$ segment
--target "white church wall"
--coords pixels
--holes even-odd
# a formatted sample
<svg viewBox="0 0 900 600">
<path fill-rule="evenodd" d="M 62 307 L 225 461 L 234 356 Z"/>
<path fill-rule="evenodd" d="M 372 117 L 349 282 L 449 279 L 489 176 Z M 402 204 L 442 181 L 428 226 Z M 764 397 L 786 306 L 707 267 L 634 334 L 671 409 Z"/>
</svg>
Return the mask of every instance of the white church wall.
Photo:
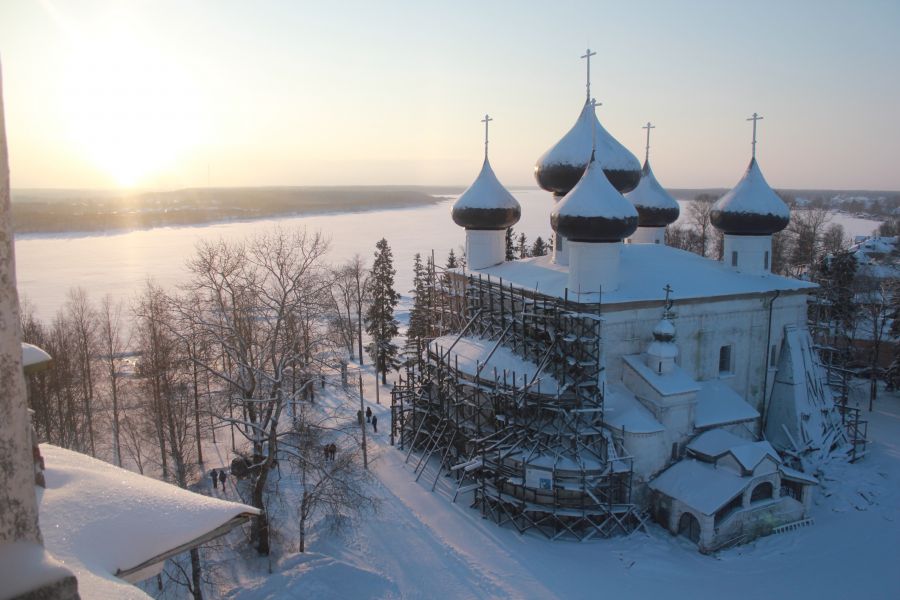
<svg viewBox="0 0 900 600">
<path fill-rule="evenodd" d="M 768 367 L 771 347 L 780 348 L 784 325 L 806 323 L 806 293 L 789 292 L 781 294 L 774 302 L 771 319 L 771 338 L 769 339 L 769 303 L 773 294 L 756 294 L 728 299 L 676 301 L 674 322 L 677 332 L 675 342 L 679 349 L 678 365 L 701 382 L 720 377 L 757 410 L 762 409 L 763 383 L 771 390 L 775 372 Z M 615 381 L 623 378 L 623 356 L 643 353 L 652 340 L 652 329 L 662 316 L 660 303 L 648 306 L 610 305 L 604 307 L 602 334 L 609 380 Z M 731 359 L 728 372 L 719 373 L 720 348 L 727 345 L 731 346 Z"/>
</svg>

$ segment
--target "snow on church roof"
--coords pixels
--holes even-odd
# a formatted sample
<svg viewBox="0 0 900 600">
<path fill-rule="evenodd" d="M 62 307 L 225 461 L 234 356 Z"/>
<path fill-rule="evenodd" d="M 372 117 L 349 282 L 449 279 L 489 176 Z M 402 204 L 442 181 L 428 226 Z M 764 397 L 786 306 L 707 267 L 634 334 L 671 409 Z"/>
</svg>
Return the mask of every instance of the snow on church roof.
<svg viewBox="0 0 900 600">
<path fill-rule="evenodd" d="M 715 261 L 689 252 L 658 244 L 624 244 L 621 248 L 621 256 L 618 290 L 602 293 L 602 304 L 647 301 L 661 301 L 662 288 L 667 284 L 677 285 L 677 300 L 730 296 L 734 295 L 815 288 L 815 284 L 771 274 L 747 274 L 728 267 L 720 261 Z M 552 296 L 563 297 L 568 283 L 568 267 L 553 263 L 550 255 L 501 263 L 475 272 L 502 278 L 505 284 L 511 283 L 518 287 Z M 580 295 L 581 302 L 596 302 L 601 300 L 596 293 Z M 580 299 L 574 292 L 569 292 L 570 301 Z"/>
<path fill-rule="evenodd" d="M 610 426 L 631 433 L 641 433 L 645 434 L 663 432 L 664 428 L 654 417 L 651 412 L 640 403 L 632 392 L 620 383 L 607 384 L 604 400 L 604 422 Z"/>
<path fill-rule="evenodd" d="M 710 464 L 691 459 L 685 459 L 675 464 L 649 483 L 650 488 L 680 501 L 704 515 L 711 515 L 744 490 L 749 480 L 728 469 L 718 469 Z"/>
<path fill-rule="evenodd" d="M 449 335 L 436 338 L 428 345 L 431 352 L 450 353 L 445 362 L 449 365 L 457 367 L 460 371 L 475 376 L 479 365 L 484 365 L 485 360 L 494 348 L 497 342 L 480 338 L 464 336 L 457 341 L 457 335 Z M 515 373 L 517 386 L 522 387 L 522 381 L 529 382 L 538 369 L 538 365 L 519 356 L 501 344 L 493 353 L 481 372 L 481 377 L 485 379 L 494 379 L 494 369 L 503 382 L 503 371 L 507 371 L 509 384 L 513 383 L 511 377 Z M 544 370 L 532 388 L 535 392 L 539 390 L 554 394 L 560 385 L 552 375 Z"/>
<path fill-rule="evenodd" d="M 596 159 L 606 173 L 614 187 L 621 192 L 631 191 L 639 182 L 641 166 L 637 158 L 620 143 L 602 126 L 597 118 L 590 99 L 588 99 L 572 128 L 554 145 L 539 158 L 535 166 L 535 177 L 542 188 L 560 195 L 568 193 L 578 181 L 590 160 L 593 146 L 594 127 L 596 127 Z"/>
<path fill-rule="evenodd" d="M 723 196 L 713 205 L 710 215 L 711 222 L 717 228 L 729 234 L 746 235 L 770 235 L 785 228 L 790 221 L 790 210 L 766 182 L 755 158 L 750 163 L 745 174 L 735 187 Z"/>
<path fill-rule="evenodd" d="M 479 229 L 504 229 L 517 223 L 521 214 L 521 208 L 519 203 L 512 195 L 498 180 L 486 156 L 481 171 L 476 179 L 455 202 L 452 207 L 452 217 L 455 223 L 466 228 Z"/>
<path fill-rule="evenodd" d="M 697 402 L 695 413 L 695 428 L 704 428 L 757 419 L 761 415 L 751 406 L 725 382 L 720 380 L 710 380 L 703 383 L 696 396 Z"/>
<path fill-rule="evenodd" d="M 641 179 L 637 187 L 625 196 L 635 207 L 639 215 L 639 227 L 664 227 L 676 221 L 680 213 L 680 208 L 677 202 L 659 183 L 653 173 L 648 160 L 643 166 Z"/>
<path fill-rule="evenodd" d="M 40 522 L 46 548 L 77 575 L 80 595 L 84 598 L 148 598 L 143 592 L 116 576 L 117 572 L 129 570 L 174 549 L 198 540 L 219 528 L 257 513 L 255 508 L 194 493 L 114 466 L 81 454 L 43 443 L 41 451 L 46 463 L 46 489 L 38 488 Z"/>
</svg>

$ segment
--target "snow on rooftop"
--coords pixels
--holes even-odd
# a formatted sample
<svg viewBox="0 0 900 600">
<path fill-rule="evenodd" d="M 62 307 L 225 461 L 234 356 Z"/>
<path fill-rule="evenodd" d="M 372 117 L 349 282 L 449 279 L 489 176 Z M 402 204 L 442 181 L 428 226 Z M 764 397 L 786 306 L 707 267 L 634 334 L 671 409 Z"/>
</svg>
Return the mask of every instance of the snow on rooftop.
<svg viewBox="0 0 900 600">
<path fill-rule="evenodd" d="M 651 412 L 638 401 L 634 394 L 623 385 L 618 383 L 607 385 L 604 400 L 604 414 L 603 419 L 606 424 L 612 427 L 632 433 L 656 433 L 665 431 L 663 427 L 654 417 Z"/>
<path fill-rule="evenodd" d="M 616 170 L 628 170 L 639 171 L 640 162 L 602 126 L 589 100 L 584 105 L 574 125 L 561 139 L 538 159 L 537 165 L 553 165 L 557 164 L 574 165 L 586 165 L 589 161 L 594 143 L 594 131 L 596 131 L 596 156 L 603 169 Z"/>
<path fill-rule="evenodd" d="M 687 445 L 688 450 L 713 458 L 716 458 L 726 453 L 730 448 L 747 443 L 748 441 L 730 432 L 723 429 L 715 429 L 705 432 L 699 435 Z"/>
<path fill-rule="evenodd" d="M 733 189 L 728 192 L 715 203 L 715 207 L 719 210 L 739 214 L 751 214 L 772 215 L 786 219 L 790 219 L 790 209 L 772 189 L 766 181 L 756 160 L 752 159 L 743 177 Z"/>
<path fill-rule="evenodd" d="M 51 360 L 51 356 L 44 350 L 34 345 L 22 342 L 21 346 L 22 350 L 22 355 L 23 367 L 26 368 L 47 362 Z"/>
<path fill-rule="evenodd" d="M 648 162 L 644 166 L 641 179 L 637 187 L 625 196 L 629 201 L 637 207 L 643 207 L 653 209 L 661 209 L 674 211 L 676 218 L 680 211 L 680 208 L 677 202 L 659 183 L 654 174 Z"/>
<path fill-rule="evenodd" d="M 621 257 L 618 289 L 602 293 L 602 304 L 611 304 L 642 301 L 662 301 L 661 290 L 667 283 L 676 286 L 676 300 L 727 296 L 776 291 L 812 289 L 817 286 L 813 283 L 787 278 L 769 273 L 760 275 L 743 273 L 733 269 L 720 262 L 668 246 L 653 244 L 626 244 L 621 247 Z M 504 283 L 551 296 L 564 297 L 568 281 L 568 267 L 553 263 L 550 255 L 506 262 L 474 272 L 504 279 Z M 580 295 L 581 302 L 596 302 L 600 299 L 596 293 Z M 570 301 L 579 299 L 574 292 L 569 292 Z"/>
<path fill-rule="evenodd" d="M 697 405 L 695 411 L 695 428 L 703 428 L 757 419 L 760 415 L 757 410 L 745 402 L 746 401 L 722 380 L 711 380 L 701 383 L 702 387 L 697 394 Z"/>
<path fill-rule="evenodd" d="M 19 541 L 0 545 L 0 598 L 5 599 L 18 597 L 28 592 L 32 592 L 41 587 L 58 581 L 73 574 L 50 555 L 44 547 L 35 542 Z"/>
<path fill-rule="evenodd" d="M 457 335 L 449 335 L 436 338 L 428 345 L 432 352 L 450 353 L 446 361 L 449 365 L 458 366 L 459 370 L 470 375 L 475 375 L 479 366 L 484 364 L 485 360 L 497 342 L 479 338 L 463 336 L 457 343 Z M 504 369 L 509 376 L 508 383 L 513 384 L 511 377 L 515 374 L 518 386 L 522 386 L 522 381 L 529 382 L 539 368 L 536 364 L 519 356 L 501 344 L 494 352 L 481 372 L 481 378 L 493 379 L 495 369 L 502 382 Z M 540 390 L 547 393 L 555 393 L 560 386 L 552 375 L 544 371 L 531 388 L 535 391 Z"/>
<path fill-rule="evenodd" d="M 711 515 L 744 490 L 749 478 L 744 478 L 729 469 L 718 469 L 710 464 L 691 459 L 685 459 L 675 464 L 649 483 L 649 487 L 682 502 L 705 515 Z"/>
<path fill-rule="evenodd" d="M 744 469 L 751 471 L 767 456 L 779 464 L 781 463 L 781 458 L 768 441 L 760 441 L 754 442 L 746 443 L 730 448 L 729 453 L 734 456 Z"/>
<path fill-rule="evenodd" d="M 519 203 L 512 195 L 500 182 L 496 176 L 487 158 L 485 158 L 480 172 L 475 180 L 459 197 L 452 206 L 452 210 L 463 209 L 520 209 Z"/>
<path fill-rule="evenodd" d="M 256 514 L 256 508 L 201 495 L 114 466 L 78 453 L 42 443 L 41 451 L 46 463 L 45 475 L 47 486 L 45 490 L 38 488 L 40 522 L 46 548 L 77 575 L 81 598 L 148 598 L 143 592 L 115 576 L 117 572 L 130 569 L 180 546 L 198 539 L 238 517 Z"/>
<path fill-rule="evenodd" d="M 700 389 L 700 384 L 689 374 L 676 364 L 671 371 L 661 374 L 648 367 L 643 358 L 639 355 L 623 356 L 623 360 L 633 369 L 659 393 L 664 396 L 695 392 Z"/>
</svg>

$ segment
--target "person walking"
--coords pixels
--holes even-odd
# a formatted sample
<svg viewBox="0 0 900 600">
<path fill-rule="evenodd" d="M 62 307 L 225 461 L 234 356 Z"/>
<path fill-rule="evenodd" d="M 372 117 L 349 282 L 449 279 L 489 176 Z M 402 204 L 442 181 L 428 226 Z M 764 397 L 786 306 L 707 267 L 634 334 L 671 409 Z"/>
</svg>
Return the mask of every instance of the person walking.
<svg viewBox="0 0 900 600">
<path fill-rule="evenodd" d="M 227 474 L 225 470 L 224 469 L 219 472 L 219 479 L 221 483 L 223 493 L 224 491 L 225 493 L 225 484 L 227 476 Z"/>
<path fill-rule="evenodd" d="M 215 468 L 210 472 L 210 476 L 212 480 L 214 490 L 217 488 L 218 484 L 218 472 Z"/>
<path fill-rule="evenodd" d="M 366 410 L 366 422 L 371 422 L 372 416 L 372 412 L 370 407 L 367 407 Z"/>
<path fill-rule="evenodd" d="M 377 433 L 377 416 L 373 414 L 371 418 L 371 422 L 373 427 L 374 433 Z"/>
</svg>

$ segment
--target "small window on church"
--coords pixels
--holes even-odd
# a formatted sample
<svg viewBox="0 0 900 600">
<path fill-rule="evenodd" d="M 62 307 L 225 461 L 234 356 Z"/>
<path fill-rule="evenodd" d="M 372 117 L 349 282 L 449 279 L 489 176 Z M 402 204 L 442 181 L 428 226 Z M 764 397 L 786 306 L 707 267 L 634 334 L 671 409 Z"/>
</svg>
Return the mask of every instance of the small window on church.
<svg viewBox="0 0 900 600">
<path fill-rule="evenodd" d="M 733 267 L 737 267 L 738 263 L 738 255 L 737 251 L 732 251 L 731 258 L 731 264 Z"/>
<path fill-rule="evenodd" d="M 769 364 L 770 368 L 776 367 L 777 355 L 777 346 L 773 344 L 770 349 L 770 357 Z"/>
<path fill-rule="evenodd" d="M 719 371 L 720 375 L 727 374 L 732 372 L 732 345 L 727 345 L 720 348 L 719 359 Z"/>
<path fill-rule="evenodd" d="M 767 250 L 764 254 L 764 269 L 768 270 L 769 268 L 769 253 Z"/>
</svg>

